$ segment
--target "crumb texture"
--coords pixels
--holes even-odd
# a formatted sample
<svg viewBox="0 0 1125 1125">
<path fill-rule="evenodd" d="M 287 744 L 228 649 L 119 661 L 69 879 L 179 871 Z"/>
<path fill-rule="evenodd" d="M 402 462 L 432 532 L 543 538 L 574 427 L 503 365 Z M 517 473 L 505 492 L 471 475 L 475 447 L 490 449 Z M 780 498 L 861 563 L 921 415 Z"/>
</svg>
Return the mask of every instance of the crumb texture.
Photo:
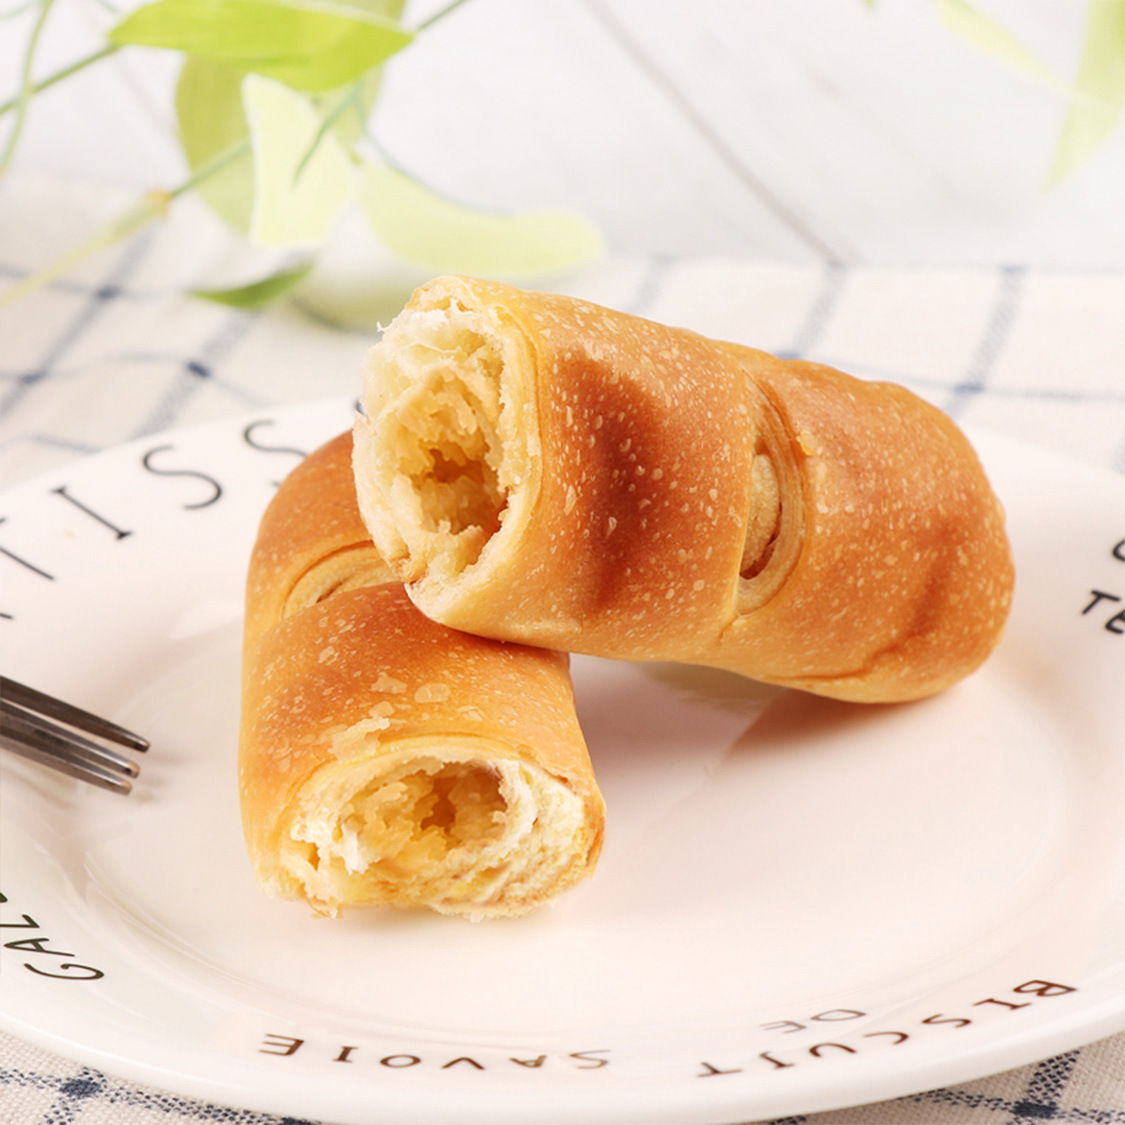
<svg viewBox="0 0 1125 1125">
<path fill-rule="evenodd" d="M 441 759 L 426 755 L 404 756 L 400 749 L 391 762 L 379 761 L 367 770 L 353 763 L 341 778 L 329 767 L 326 778 L 307 787 L 291 826 L 284 863 L 287 873 L 302 886 L 305 897 L 324 913 L 335 913 L 341 906 L 380 903 L 428 906 L 443 913 L 483 916 L 500 908 L 516 914 L 549 896 L 574 863 L 573 841 L 582 837 L 583 802 L 561 782 L 534 766 L 484 757 Z"/>
<path fill-rule="evenodd" d="M 364 494 L 379 498 L 367 507 L 380 509 L 372 532 L 400 567 L 401 577 L 416 577 L 427 564 L 452 575 L 474 564 L 504 518 L 513 481 L 503 454 L 505 414 L 501 401 L 503 350 L 486 318 L 449 301 L 444 307 L 409 311 L 395 319 L 369 357 L 364 402 L 369 425 L 363 428 L 365 476 Z"/>
<path fill-rule="evenodd" d="M 334 915 L 354 906 L 419 907 L 476 918 L 521 914 L 541 906 L 592 872 L 600 850 L 605 812 L 576 716 L 566 657 L 557 653 L 466 635 L 429 620 L 414 606 L 371 539 L 358 510 L 352 467 L 353 439 L 347 433 L 313 453 L 283 483 L 261 522 L 248 579 L 238 781 L 248 853 L 260 886 L 276 897 L 305 899 L 317 914 Z M 489 479 L 468 454 L 488 447 L 477 426 L 438 397 L 407 430 L 425 436 L 430 465 L 464 463 L 466 472 L 428 492 L 451 539 L 475 524 L 487 490 L 465 482 Z"/>
</svg>

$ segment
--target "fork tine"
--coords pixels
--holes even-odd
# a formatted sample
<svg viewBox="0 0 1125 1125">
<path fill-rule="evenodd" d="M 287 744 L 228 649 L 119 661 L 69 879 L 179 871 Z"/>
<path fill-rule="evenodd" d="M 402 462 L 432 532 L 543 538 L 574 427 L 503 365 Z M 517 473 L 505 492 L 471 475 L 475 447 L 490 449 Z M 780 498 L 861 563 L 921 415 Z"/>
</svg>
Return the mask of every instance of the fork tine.
<svg viewBox="0 0 1125 1125">
<path fill-rule="evenodd" d="M 27 759 L 50 768 L 54 771 L 124 795 L 131 793 L 133 787 L 131 781 L 122 775 L 96 766 L 91 763 L 81 763 L 56 754 L 40 750 L 26 743 L 5 736 L 0 736 L 0 740 L 5 748 Z"/>
<path fill-rule="evenodd" d="M 50 731 L 37 724 L 28 722 L 11 707 L 5 706 L 3 710 L 4 724 L 0 736 L 0 743 L 8 750 L 67 775 L 122 794 L 131 793 L 132 785 L 126 774 L 135 777 L 139 771 L 135 764 L 127 761 L 128 768 L 124 773 L 120 768 L 96 759 L 93 755 L 78 753 L 71 739 L 77 737 L 61 731 Z M 114 754 L 106 749 L 105 754 Z"/>
<path fill-rule="evenodd" d="M 129 730 L 110 721 L 45 694 L 9 678 L 0 676 L 0 695 L 28 710 L 33 711 L 128 748 L 143 752 L 150 747 L 149 741 Z"/>
<path fill-rule="evenodd" d="M 7 698 L 0 701 L 0 710 L 5 720 L 4 727 L 6 731 L 47 752 L 64 753 L 71 758 L 109 768 L 133 777 L 139 775 L 139 768 L 134 762 L 117 751 L 86 738 L 76 732 L 59 727 L 50 720 L 17 705 Z"/>
<path fill-rule="evenodd" d="M 136 763 L 111 747 L 87 737 L 79 731 L 133 750 L 146 750 L 148 741 L 123 727 L 5 677 L 0 677 L 0 744 L 5 749 L 65 774 L 121 794 L 129 794 L 132 789 L 131 778 L 137 777 L 140 771 Z"/>
</svg>

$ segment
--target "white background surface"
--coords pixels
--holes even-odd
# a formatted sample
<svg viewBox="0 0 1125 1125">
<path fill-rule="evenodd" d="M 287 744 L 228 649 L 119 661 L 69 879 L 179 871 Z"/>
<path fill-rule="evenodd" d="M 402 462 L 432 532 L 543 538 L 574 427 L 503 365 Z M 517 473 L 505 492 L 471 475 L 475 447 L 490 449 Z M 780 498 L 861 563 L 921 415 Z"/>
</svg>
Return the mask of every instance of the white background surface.
<svg viewBox="0 0 1125 1125">
<path fill-rule="evenodd" d="M 945 30 L 929 0 L 790 0 L 469 0 L 391 62 L 374 122 L 377 136 L 406 168 L 456 199 L 496 208 L 575 207 L 596 220 L 615 254 L 754 257 L 769 260 L 929 267 L 1016 264 L 1043 268 L 1119 270 L 1125 265 L 1125 129 L 1062 185 L 1046 191 L 1046 176 L 1066 107 L 1060 93 L 1004 69 Z M 33 103 L 17 166 L 97 176 L 142 188 L 173 186 L 183 178 L 170 106 L 175 57 L 132 48 L 45 92 Z M 1065 80 L 1077 74 L 1086 7 L 1080 0 L 979 0 L 981 6 Z M 96 0 L 58 0 L 43 37 L 37 74 L 46 74 L 89 51 L 112 18 Z M 0 23 L 0 67 L 6 92 L 14 87 L 28 20 Z M 407 4 L 407 22 L 417 22 L 444 5 L 429 0 Z"/>
</svg>

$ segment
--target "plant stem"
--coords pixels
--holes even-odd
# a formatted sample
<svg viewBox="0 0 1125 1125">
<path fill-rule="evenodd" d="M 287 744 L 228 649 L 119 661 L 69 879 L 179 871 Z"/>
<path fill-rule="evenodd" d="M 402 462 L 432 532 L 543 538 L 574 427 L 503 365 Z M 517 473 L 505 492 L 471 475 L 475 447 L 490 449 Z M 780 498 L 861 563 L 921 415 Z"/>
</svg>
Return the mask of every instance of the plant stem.
<svg viewBox="0 0 1125 1125">
<path fill-rule="evenodd" d="M 427 19 L 420 23 L 414 30 L 418 32 L 425 30 L 445 17 L 467 0 L 452 0 L 452 2 Z"/>
<path fill-rule="evenodd" d="M 168 190 L 155 190 L 147 192 L 137 204 L 96 231 L 91 236 L 69 252 L 0 294 L 0 307 L 11 304 L 63 275 L 96 253 L 128 237 L 155 219 L 164 217 L 172 200 L 189 191 L 249 151 L 251 142 L 246 138 L 217 154 L 198 168 L 193 174 L 176 187 Z"/>
<path fill-rule="evenodd" d="M 336 104 L 322 119 L 317 132 L 294 172 L 292 182 L 295 187 L 324 137 L 336 122 L 349 110 L 355 110 L 360 116 L 360 124 L 363 125 L 363 119 L 359 96 L 362 78 L 351 85 Z"/>
<path fill-rule="evenodd" d="M 16 117 L 0 160 L 0 171 L 5 170 L 11 159 L 24 124 L 32 91 L 31 70 L 39 38 L 54 0 L 41 0 L 40 12 L 33 28 L 24 57 L 20 89 L 16 99 Z"/>
<path fill-rule="evenodd" d="M 125 213 L 104 226 L 68 253 L 0 294 L 0 307 L 11 304 L 67 272 L 95 253 L 130 235 L 153 219 L 165 214 L 169 193 L 154 191 L 146 194 L 141 201 Z"/>
<path fill-rule="evenodd" d="M 121 44 L 109 44 L 90 55 L 80 59 L 28 88 L 29 95 L 34 95 L 92 64 L 114 53 L 120 49 Z M 0 117 L 9 112 L 19 104 L 21 98 L 18 96 L 0 105 Z"/>
<path fill-rule="evenodd" d="M 174 189 L 149 191 L 128 211 L 106 224 L 68 253 L 0 294 L 0 307 L 11 304 L 68 272 L 94 254 L 133 234 L 153 220 L 164 216 L 171 201 L 191 190 L 250 151 L 251 145 L 248 137 L 212 157 Z M 53 0 L 39 0 L 41 8 L 24 60 L 21 89 L 17 96 L 0 106 L 0 117 L 15 109 L 17 116 L 0 165 L 0 171 L 7 165 L 24 122 L 30 97 L 120 49 L 120 44 L 109 44 L 33 85 L 30 75 L 33 58 L 40 34 Z M 358 83 L 323 122 L 317 141 L 347 109 L 358 105 Z M 414 29 L 421 32 L 432 26 L 462 5 L 467 0 L 453 0 Z M 316 146 L 315 141 L 298 171 L 298 175 Z M 368 133 L 368 140 L 380 147 Z"/>
<path fill-rule="evenodd" d="M 222 150 L 200 165 L 193 174 L 176 187 L 163 193 L 169 201 L 192 190 L 202 182 L 221 171 L 229 165 L 249 152 L 251 148 L 251 140 L 247 137 Z"/>
</svg>

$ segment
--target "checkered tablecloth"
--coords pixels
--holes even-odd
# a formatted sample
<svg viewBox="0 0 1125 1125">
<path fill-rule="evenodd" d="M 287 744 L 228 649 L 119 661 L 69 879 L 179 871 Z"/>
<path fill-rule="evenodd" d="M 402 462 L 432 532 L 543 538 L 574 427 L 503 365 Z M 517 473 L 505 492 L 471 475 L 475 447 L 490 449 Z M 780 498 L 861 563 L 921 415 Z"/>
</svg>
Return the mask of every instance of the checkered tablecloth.
<svg viewBox="0 0 1125 1125">
<path fill-rule="evenodd" d="M 0 310 L 0 391 L 3 413 L 0 476 L 5 487 L 78 457 L 159 430 L 263 407 L 355 394 L 360 360 L 374 337 L 376 322 L 390 320 L 422 275 L 384 262 L 376 284 L 355 273 L 355 256 L 377 251 L 352 243 L 293 299 L 262 313 L 242 311 L 184 296 L 186 289 L 232 281 L 252 267 L 239 243 L 187 199 L 168 218 L 104 252 L 16 304 Z M 747 261 L 612 258 L 554 285 L 600 303 L 786 355 L 816 359 L 858 375 L 902 382 L 964 422 L 1042 445 L 1125 474 L 1125 279 L 1121 275 L 1045 273 L 1012 266 L 988 270 L 942 271 L 783 265 Z M 979 1125 L 1029 1125 L 1034 1122 L 1125 1123 L 1125 1028 L 1123 1034 L 1008 1073 L 871 1106 L 785 1119 L 786 1125 Z M 185 1125 L 192 1121 L 234 1125 L 298 1125 L 295 1119 L 206 1104 L 124 1082 L 0 1034 L 0 1124 L 5 1125 Z M 14 284 L 73 246 L 132 201 L 120 188 L 14 173 L 0 182 L 0 285 Z"/>
</svg>

